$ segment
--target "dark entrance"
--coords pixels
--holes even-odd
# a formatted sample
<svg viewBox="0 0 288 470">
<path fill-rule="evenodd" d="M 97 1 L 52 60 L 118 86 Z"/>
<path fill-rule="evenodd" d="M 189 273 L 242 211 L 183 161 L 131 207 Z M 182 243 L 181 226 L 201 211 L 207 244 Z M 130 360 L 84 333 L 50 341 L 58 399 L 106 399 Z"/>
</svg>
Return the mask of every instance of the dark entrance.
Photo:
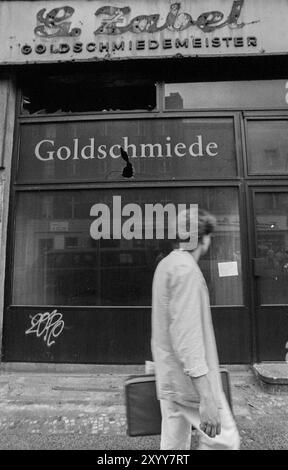
<svg viewBox="0 0 288 470">
<path fill-rule="evenodd" d="M 254 266 L 256 317 L 256 325 L 258 360 L 263 361 L 284 361 L 287 353 L 288 343 L 288 188 L 251 188 L 254 228 Z"/>
</svg>

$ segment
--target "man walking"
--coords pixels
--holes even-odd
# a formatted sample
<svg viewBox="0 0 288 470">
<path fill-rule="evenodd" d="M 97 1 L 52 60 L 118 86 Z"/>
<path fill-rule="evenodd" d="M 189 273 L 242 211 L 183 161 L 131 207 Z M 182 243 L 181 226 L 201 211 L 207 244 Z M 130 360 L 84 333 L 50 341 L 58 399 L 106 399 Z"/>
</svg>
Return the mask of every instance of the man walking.
<svg viewBox="0 0 288 470">
<path fill-rule="evenodd" d="M 190 450 L 192 425 L 200 431 L 200 441 L 199 450 L 238 450 L 240 446 L 240 438 L 222 387 L 215 339 L 211 316 L 207 286 L 198 264 L 199 258 L 208 251 L 211 241 L 211 235 L 216 225 L 216 220 L 211 214 L 202 210 L 196 211 L 198 219 L 198 236 L 195 244 L 191 238 L 187 242 L 180 234 L 186 231 L 186 225 L 195 228 L 195 210 L 185 210 L 178 215 L 178 232 L 179 248 L 174 250 L 159 263 L 154 274 L 152 300 L 152 352 L 155 366 L 157 393 L 160 400 L 162 417 L 161 450 Z"/>
</svg>

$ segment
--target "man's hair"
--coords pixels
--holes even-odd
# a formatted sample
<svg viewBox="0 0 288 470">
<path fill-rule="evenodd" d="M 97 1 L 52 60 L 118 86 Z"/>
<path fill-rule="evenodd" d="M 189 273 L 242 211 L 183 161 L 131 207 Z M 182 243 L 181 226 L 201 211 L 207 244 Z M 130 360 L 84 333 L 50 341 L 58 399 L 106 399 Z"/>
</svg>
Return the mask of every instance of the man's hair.
<svg viewBox="0 0 288 470">
<path fill-rule="evenodd" d="M 216 228 L 217 222 L 216 217 L 207 211 L 203 210 L 204 209 L 199 209 L 198 212 L 198 241 L 199 241 L 204 237 L 202 236 L 208 235 L 214 232 Z"/>
<path fill-rule="evenodd" d="M 216 219 L 212 214 L 205 210 L 198 208 L 198 244 L 199 244 L 205 235 L 209 235 L 209 234 L 213 233 L 216 227 L 217 223 Z M 185 212 L 186 218 L 186 226 L 190 226 L 191 211 L 188 208 Z M 182 239 L 179 235 L 178 230 L 177 232 L 176 239 L 176 243 L 178 244 L 182 242 L 183 242 L 187 241 Z"/>
</svg>

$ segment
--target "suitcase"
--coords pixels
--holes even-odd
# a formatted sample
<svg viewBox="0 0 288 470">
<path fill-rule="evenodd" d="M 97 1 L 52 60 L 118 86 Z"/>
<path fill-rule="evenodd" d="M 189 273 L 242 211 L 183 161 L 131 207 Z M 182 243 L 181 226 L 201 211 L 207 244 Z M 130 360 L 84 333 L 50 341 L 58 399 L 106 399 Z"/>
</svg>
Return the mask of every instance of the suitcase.
<svg viewBox="0 0 288 470">
<path fill-rule="evenodd" d="M 141 436 L 157 435 L 161 434 L 161 413 L 159 400 L 157 399 L 155 378 L 155 374 L 146 374 L 144 375 L 136 375 L 128 377 L 125 382 L 124 385 L 126 412 L 127 426 L 127 434 L 132 437 Z M 231 394 L 229 372 L 225 369 L 220 369 L 223 389 L 232 412 L 232 399 Z"/>
</svg>

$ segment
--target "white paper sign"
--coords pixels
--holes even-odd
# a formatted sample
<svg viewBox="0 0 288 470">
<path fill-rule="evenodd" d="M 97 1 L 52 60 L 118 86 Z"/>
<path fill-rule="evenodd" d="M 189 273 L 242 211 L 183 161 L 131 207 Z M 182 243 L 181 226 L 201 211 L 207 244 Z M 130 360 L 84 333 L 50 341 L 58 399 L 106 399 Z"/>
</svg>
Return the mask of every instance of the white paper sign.
<svg viewBox="0 0 288 470">
<path fill-rule="evenodd" d="M 63 250 L 65 247 L 65 239 L 64 235 L 60 234 L 58 234 L 54 236 L 54 248 L 57 250 Z"/>
<path fill-rule="evenodd" d="M 232 261 L 234 262 L 224 262 L 218 263 L 219 278 L 220 277 L 225 277 L 238 276 L 238 266 L 237 261 Z"/>
</svg>

